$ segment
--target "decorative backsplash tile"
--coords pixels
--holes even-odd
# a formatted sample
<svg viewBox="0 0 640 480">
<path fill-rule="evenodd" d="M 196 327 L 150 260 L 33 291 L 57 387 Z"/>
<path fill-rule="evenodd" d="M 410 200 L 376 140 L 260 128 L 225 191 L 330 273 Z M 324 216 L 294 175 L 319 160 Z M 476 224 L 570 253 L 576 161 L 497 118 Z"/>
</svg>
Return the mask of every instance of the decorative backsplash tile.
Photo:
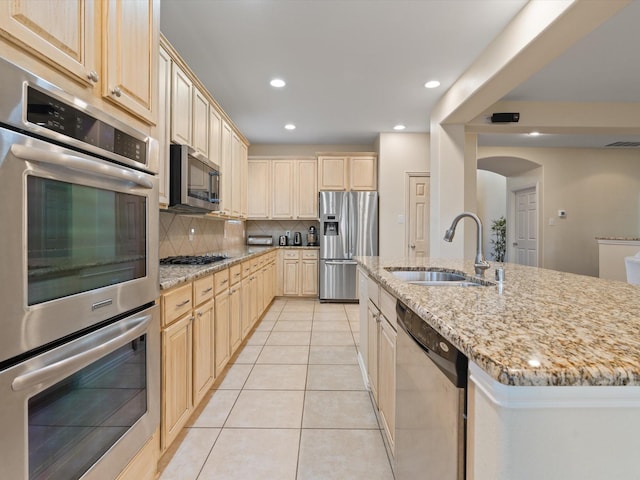
<svg viewBox="0 0 640 480">
<path fill-rule="evenodd" d="M 229 220 L 225 220 L 200 216 L 191 216 L 181 215 L 165 212 L 160 212 L 159 239 L 159 258 L 180 255 L 199 255 L 207 253 L 223 253 L 243 248 L 246 242 L 244 222 Z"/>
</svg>

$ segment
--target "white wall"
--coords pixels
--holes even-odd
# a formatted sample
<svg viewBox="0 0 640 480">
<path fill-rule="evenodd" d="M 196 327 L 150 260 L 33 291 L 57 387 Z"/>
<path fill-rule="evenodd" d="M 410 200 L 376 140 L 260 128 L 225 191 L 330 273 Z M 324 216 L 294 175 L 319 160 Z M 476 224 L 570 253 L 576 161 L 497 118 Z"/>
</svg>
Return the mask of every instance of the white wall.
<svg viewBox="0 0 640 480">
<path fill-rule="evenodd" d="M 507 213 L 507 179 L 503 176 L 492 172 L 481 170 L 477 170 L 477 214 L 483 223 L 484 229 L 483 235 L 484 255 L 489 260 L 493 260 L 491 240 L 493 238 L 491 230 L 492 221 L 504 216 L 506 219 Z"/>
<path fill-rule="evenodd" d="M 379 256 L 404 256 L 407 242 L 405 229 L 407 224 L 398 222 L 398 215 L 404 215 L 407 201 L 406 193 L 407 172 L 430 172 L 430 139 L 428 133 L 381 133 L 377 141 L 379 154 L 378 173 L 378 188 L 380 195 L 379 218 Z"/>
<path fill-rule="evenodd" d="M 595 237 L 606 236 L 635 237 L 640 236 L 640 156 L 637 150 L 625 149 L 528 148 L 498 147 L 479 147 L 480 157 L 497 156 L 515 156 L 533 161 L 543 166 L 523 176 L 508 178 L 507 189 L 512 191 L 520 185 L 528 185 L 536 181 L 540 182 L 539 200 L 541 256 L 540 266 L 561 271 L 598 276 L 598 246 Z M 559 209 L 567 210 L 567 217 L 563 219 L 556 216 Z M 548 225 L 552 219 L 555 225 Z"/>
</svg>

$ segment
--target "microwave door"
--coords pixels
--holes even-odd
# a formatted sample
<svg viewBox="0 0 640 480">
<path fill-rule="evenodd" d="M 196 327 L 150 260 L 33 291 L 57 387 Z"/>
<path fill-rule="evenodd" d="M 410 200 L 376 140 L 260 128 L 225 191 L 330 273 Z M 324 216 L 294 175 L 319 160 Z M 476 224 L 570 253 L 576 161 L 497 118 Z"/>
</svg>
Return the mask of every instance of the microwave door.
<svg viewBox="0 0 640 480">
<path fill-rule="evenodd" d="M 219 185 L 220 181 L 219 176 L 221 175 L 217 172 L 211 171 L 209 173 L 209 202 L 215 205 L 219 205 L 220 201 L 219 194 Z"/>
</svg>

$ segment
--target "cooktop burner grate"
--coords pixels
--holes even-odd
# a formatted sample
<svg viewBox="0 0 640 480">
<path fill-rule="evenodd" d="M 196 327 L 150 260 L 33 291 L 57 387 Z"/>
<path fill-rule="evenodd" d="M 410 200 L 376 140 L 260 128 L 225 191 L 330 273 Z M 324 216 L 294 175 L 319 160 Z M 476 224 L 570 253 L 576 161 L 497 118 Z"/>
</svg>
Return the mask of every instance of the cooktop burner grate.
<svg viewBox="0 0 640 480">
<path fill-rule="evenodd" d="M 177 256 L 167 257 L 160 260 L 160 265 L 205 265 L 221 261 L 226 259 L 228 257 L 221 255 L 202 255 L 198 256 Z"/>
</svg>

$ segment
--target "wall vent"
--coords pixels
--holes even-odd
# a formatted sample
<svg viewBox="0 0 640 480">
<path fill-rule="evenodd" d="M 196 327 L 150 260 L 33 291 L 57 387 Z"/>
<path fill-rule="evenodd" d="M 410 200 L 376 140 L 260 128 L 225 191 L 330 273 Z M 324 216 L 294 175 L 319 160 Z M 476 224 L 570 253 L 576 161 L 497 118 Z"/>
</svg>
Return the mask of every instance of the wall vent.
<svg viewBox="0 0 640 480">
<path fill-rule="evenodd" d="M 636 141 L 617 141 L 606 145 L 606 147 L 628 148 L 631 148 L 640 147 L 640 142 Z"/>
</svg>

